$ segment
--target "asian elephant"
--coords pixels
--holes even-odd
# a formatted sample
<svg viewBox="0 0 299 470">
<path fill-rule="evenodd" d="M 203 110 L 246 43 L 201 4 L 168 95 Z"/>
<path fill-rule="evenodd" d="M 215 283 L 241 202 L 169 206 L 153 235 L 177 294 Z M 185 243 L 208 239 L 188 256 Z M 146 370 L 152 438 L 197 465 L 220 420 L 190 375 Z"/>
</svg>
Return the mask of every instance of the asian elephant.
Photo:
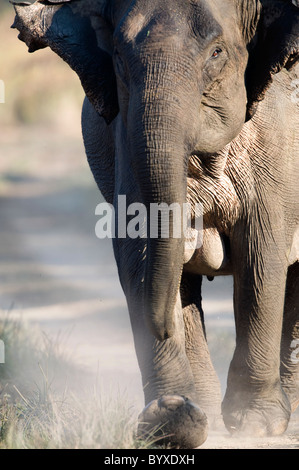
<svg viewBox="0 0 299 470">
<path fill-rule="evenodd" d="M 173 215 L 169 210 L 168 234 L 152 237 L 147 223 L 144 234 L 134 238 L 115 236 L 113 244 L 120 281 L 127 300 L 137 357 L 142 376 L 146 406 L 140 415 L 139 434 L 145 433 L 150 426 L 159 426 L 169 446 L 187 448 L 199 447 L 206 439 L 208 426 L 221 415 L 229 432 L 260 436 L 281 434 L 286 430 L 291 413 L 299 403 L 299 366 L 293 351 L 299 337 L 299 120 L 298 105 L 299 17 L 298 5 L 289 0 L 40 0 L 32 4 L 15 4 L 16 18 L 13 27 L 20 31 L 19 38 L 27 44 L 30 52 L 49 46 L 78 74 L 86 95 L 82 115 L 83 135 L 88 161 L 96 181 L 107 202 L 114 204 L 118 216 L 118 195 L 126 195 L 126 204 L 141 203 L 149 210 L 152 204 L 190 204 L 195 218 L 195 206 L 200 203 L 203 209 L 202 245 L 195 243 L 197 233 L 193 227 L 193 241 L 187 250 L 184 236 L 174 236 Z M 232 275 L 234 282 L 234 310 L 236 330 L 236 348 L 229 368 L 226 393 L 222 402 L 219 383 L 208 351 L 201 301 L 201 276 L 213 277 L 218 275 Z"/>
</svg>

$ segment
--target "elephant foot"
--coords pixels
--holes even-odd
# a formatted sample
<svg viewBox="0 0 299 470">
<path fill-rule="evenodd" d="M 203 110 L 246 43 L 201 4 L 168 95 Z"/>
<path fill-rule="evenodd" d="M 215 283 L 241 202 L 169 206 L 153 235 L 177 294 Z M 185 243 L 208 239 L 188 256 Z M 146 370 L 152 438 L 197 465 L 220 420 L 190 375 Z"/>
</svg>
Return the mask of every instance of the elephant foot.
<svg viewBox="0 0 299 470">
<path fill-rule="evenodd" d="M 223 419 L 226 427 L 231 434 L 237 434 L 250 437 L 256 437 L 277 436 L 283 434 L 287 429 L 291 413 L 291 407 L 287 396 L 282 392 L 280 396 L 275 399 L 275 394 L 269 399 L 263 398 L 259 398 L 248 400 L 248 398 L 242 402 L 239 395 L 238 399 L 235 393 L 233 399 L 226 396 L 223 402 L 222 407 Z M 242 406 L 245 401 L 246 406 Z"/>
<path fill-rule="evenodd" d="M 201 409 L 187 398 L 177 395 L 165 395 L 158 399 L 151 401 L 144 409 L 139 417 L 138 438 L 142 439 L 155 437 L 156 443 L 165 445 L 169 448 L 174 448 L 190 449 L 198 447 L 204 443 L 207 437 L 208 429 L 207 417 Z"/>
</svg>

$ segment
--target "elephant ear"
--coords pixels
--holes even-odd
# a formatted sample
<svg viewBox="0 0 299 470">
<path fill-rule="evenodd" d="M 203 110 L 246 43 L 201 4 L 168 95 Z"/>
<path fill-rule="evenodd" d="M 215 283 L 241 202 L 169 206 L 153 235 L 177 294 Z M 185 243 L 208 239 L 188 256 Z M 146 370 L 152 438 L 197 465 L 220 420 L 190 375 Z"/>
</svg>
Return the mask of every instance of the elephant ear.
<svg viewBox="0 0 299 470">
<path fill-rule="evenodd" d="M 260 19 L 261 11 L 261 5 L 260 1 L 256 0 L 236 0 L 236 5 L 239 22 L 241 31 L 245 40 L 246 44 L 250 44 L 251 40 L 255 36 L 257 29 L 258 23 Z"/>
<path fill-rule="evenodd" d="M 283 68 L 290 69 L 299 61 L 299 8 L 291 0 L 261 0 L 262 8 L 260 14 L 260 18 L 256 30 L 256 34 L 248 45 L 249 55 L 248 66 L 246 72 L 246 82 L 248 102 L 247 107 L 247 119 L 250 119 L 256 111 L 259 102 L 263 100 L 267 91 L 272 84 L 274 75 L 280 72 Z"/>
<path fill-rule="evenodd" d="M 101 116 L 106 120 L 107 124 L 111 123 L 118 113 L 118 103 L 116 81 L 111 54 L 101 47 L 100 35 L 104 28 L 93 28 L 92 16 L 100 15 L 105 9 L 105 0 L 47 0 L 38 0 L 32 4 L 26 2 L 18 4 L 13 2 L 16 13 L 15 21 L 12 27 L 20 30 L 19 39 L 26 43 L 30 53 L 48 46 L 67 63 L 77 73 L 87 97 Z"/>
</svg>

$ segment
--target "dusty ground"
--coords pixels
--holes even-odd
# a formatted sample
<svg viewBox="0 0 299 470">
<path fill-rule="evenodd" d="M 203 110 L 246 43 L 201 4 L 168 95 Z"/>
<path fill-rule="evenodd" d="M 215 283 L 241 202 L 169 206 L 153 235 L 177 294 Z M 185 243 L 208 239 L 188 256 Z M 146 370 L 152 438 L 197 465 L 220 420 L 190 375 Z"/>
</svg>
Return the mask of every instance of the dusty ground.
<svg viewBox="0 0 299 470">
<path fill-rule="evenodd" d="M 127 391 L 138 412 L 143 406 L 142 390 L 125 300 L 119 284 L 110 241 L 96 239 L 94 228 L 97 219 L 94 213 L 96 205 L 102 200 L 88 169 L 81 140 L 78 115 L 78 121 L 72 130 L 60 132 L 37 127 L 2 129 L 0 137 L 0 306 L 2 314 L 20 315 L 30 322 L 38 324 L 47 335 L 58 337 L 64 348 L 72 354 L 74 361 L 84 365 L 92 380 L 97 378 L 107 385 Z M 232 309 L 232 287 L 230 279 L 222 279 L 211 283 L 205 282 L 203 294 L 207 325 L 213 358 L 224 389 L 227 369 L 234 345 L 234 335 Z M 283 437 L 241 441 L 230 437 L 225 430 L 211 433 L 203 448 L 268 448 L 299 448 L 299 412 L 293 416 L 287 433 Z"/>
</svg>

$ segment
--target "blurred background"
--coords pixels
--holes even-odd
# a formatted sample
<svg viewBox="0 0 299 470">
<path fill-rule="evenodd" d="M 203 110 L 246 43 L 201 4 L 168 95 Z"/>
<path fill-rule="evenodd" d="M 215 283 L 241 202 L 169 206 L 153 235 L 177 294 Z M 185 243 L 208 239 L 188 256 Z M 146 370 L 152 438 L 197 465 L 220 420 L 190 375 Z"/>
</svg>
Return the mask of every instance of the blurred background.
<svg viewBox="0 0 299 470">
<path fill-rule="evenodd" d="M 95 235 L 95 208 L 103 199 L 96 186 L 86 161 L 81 134 L 81 108 L 84 96 L 79 80 L 64 62 L 47 48 L 28 55 L 26 45 L 17 39 L 18 31 L 9 28 L 14 19 L 13 7 L 5 0 L 0 1 L 0 77 L 5 89 L 5 99 L 0 105 L 0 338 L 5 336 L 4 324 L 19 320 L 26 329 L 25 342 L 31 342 L 37 329 L 56 350 L 62 352 L 74 366 L 68 378 L 78 388 L 98 382 L 107 390 L 116 389 L 128 395 L 137 414 L 143 408 L 143 394 L 126 304 L 119 282 L 110 240 L 98 240 Z M 206 316 L 208 338 L 214 364 L 219 375 L 224 393 L 228 366 L 234 347 L 234 329 L 232 307 L 232 278 L 222 278 L 210 282 L 203 280 L 203 304 Z M 18 377 L 18 388 L 31 378 L 28 368 L 36 366 L 34 354 L 24 365 L 24 347 L 18 357 L 17 375 L 5 372 L 10 365 L 2 363 L 0 371 L 0 399 L 6 386 L 2 377 Z M 5 345 L 6 358 L 16 358 L 16 338 L 14 333 Z M 60 370 L 55 372 L 63 380 L 66 374 L 65 362 L 60 361 Z"/>
</svg>

